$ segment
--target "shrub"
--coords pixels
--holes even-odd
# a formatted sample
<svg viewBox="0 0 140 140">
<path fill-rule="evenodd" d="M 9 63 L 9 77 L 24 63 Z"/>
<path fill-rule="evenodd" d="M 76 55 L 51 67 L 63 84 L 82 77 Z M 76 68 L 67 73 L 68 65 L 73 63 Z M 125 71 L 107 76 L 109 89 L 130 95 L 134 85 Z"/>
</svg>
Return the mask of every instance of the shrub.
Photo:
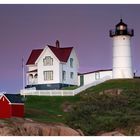
<svg viewBox="0 0 140 140">
<path fill-rule="evenodd" d="M 138 109 L 139 109 L 140 105 L 139 99 L 140 95 L 137 91 L 125 91 L 120 95 L 103 95 L 95 94 L 87 96 L 85 96 L 81 102 L 76 103 L 72 110 L 67 116 L 66 121 L 67 119 L 67 124 L 74 128 L 83 130 L 86 136 L 87 135 L 95 135 L 100 131 L 111 131 L 117 128 L 123 128 L 128 127 L 131 125 L 140 121 L 140 113 Z"/>
</svg>

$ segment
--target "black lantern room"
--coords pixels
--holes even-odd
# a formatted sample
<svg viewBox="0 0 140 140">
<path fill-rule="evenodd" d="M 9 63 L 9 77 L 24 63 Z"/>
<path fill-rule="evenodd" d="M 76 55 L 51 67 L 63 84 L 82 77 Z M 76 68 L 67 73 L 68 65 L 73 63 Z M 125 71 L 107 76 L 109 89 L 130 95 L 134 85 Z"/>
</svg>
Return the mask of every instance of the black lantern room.
<svg viewBox="0 0 140 140">
<path fill-rule="evenodd" d="M 110 31 L 110 37 L 118 36 L 123 35 L 134 36 L 134 32 L 133 29 L 129 29 L 127 28 L 127 24 L 125 24 L 122 20 L 121 18 L 120 21 L 116 26 L 115 29 L 111 30 Z"/>
</svg>

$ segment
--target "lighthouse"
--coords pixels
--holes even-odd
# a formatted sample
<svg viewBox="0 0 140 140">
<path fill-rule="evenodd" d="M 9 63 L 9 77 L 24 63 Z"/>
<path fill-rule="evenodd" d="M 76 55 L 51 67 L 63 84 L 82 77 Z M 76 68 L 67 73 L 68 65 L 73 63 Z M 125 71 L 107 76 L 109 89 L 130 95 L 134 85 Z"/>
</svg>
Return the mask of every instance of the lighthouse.
<svg viewBox="0 0 140 140">
<path fill-rule="evenodd" d="M 134 35 L 134 33 L 133 29 L 128 29 L 127 24 L 124 23 L 122 19 L 120 19 L 120 21 L 116 26 L 114 30 L 110 30 L 110 36 L 113 40 L 113 73 L 112 78 L 114 79 L 118 79 L 133 78 L 132 60 L 131 49 L 131 37 L 135 36 Z"/>
</svg>

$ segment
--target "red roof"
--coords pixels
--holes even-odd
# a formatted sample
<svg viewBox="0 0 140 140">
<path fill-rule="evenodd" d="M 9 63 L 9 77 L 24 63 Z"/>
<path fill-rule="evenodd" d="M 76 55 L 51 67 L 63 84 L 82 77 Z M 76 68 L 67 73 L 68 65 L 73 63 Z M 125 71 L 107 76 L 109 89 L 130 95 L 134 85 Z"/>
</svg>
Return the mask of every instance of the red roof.
<svg viewBox="0 0 140 140">
<path fill-rule="evenodd" d="M 40 55 L 43 50 L 44 49 L 35 49 L 37 50 L 32 50 L 32 51 L 28 60 L 26 64 L 26 65 L 35 64 L 35 62 Z"/>
<path fill-rule="evenodd" d="M 58 59 L 62 62 L 67 62 L 73 48 L 73 47 L 62 48 L 58 48 L 53 46 L 48 45 L 48 46 Z"/>
<path fill-rule="evenodd" d="M 63 62 L 67 62 L 73 48 L 73 47 L 62 48 L 58 48 L 53 46 L 48 45 L 48 46 L 54 54 L 59 60 L 59 61 Z M 35 62 L 40 55 L 43 50 L 44 49 L 39 49 L 37 50 L 32 50 L 32 51 L 28 60 L 26 64 L 26 65 L 35 64 Z"/>
</svg>

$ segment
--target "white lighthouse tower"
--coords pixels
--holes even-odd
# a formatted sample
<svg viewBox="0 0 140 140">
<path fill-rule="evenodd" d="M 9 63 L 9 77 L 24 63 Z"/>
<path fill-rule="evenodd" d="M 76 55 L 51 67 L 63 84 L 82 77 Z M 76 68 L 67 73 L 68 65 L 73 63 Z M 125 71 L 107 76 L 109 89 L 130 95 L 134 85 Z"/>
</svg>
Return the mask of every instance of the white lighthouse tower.
<svg viewBox="0 0 140 140">
<path fill-rule="evenodd" d="M 132 62 L 131 57 L 131 46 L 130 41 L 131 43 L 131 38 L 134 34 L 134 33 L 133 29 L 129 29 L 127 28 L 127 24 L 123 23 L 122 18 L 119 23 L 116 25 L 115 30 L 110 30 L 110 37 L 114 38 L 113 39 L 113 77 L 112 77 L 113 79 L 126 78 L 133 78 Z"/>
</svg>

